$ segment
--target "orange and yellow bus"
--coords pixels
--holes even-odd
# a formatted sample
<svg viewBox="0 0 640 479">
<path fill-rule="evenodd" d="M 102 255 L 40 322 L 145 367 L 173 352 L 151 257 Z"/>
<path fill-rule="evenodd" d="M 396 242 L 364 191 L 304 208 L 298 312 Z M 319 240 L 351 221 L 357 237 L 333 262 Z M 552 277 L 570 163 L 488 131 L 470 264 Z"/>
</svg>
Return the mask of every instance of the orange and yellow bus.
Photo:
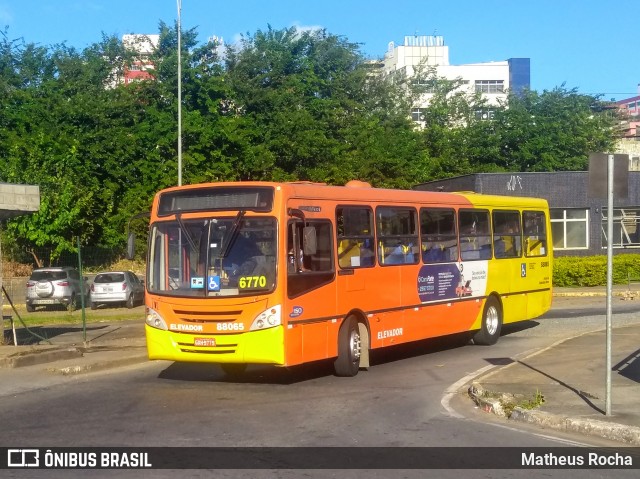
<svg viewBox="0 0 640 479">
<path fill-rule="evenodd" d="M 379 189 L 354 181 L 342 187 L 311 183 L 234 182 L 190 185 L 165 189 L 155 195 L 150 217 L 146 285 L 146 335 L 149 359 L 219 363 L 228 373 L 242 371 L 247 364 L 290 366 L 333 358 L 336 375 L 351 376 L 369 365 L 370 350 L 443 335 L 470 331 L 476 344 L 493 344 L 498 340 L 503 324 L 535 318 L 550 309 L 552 294 L 552 258 L 548 204 L 542 199 L 492 196 L 469 193 L 451 193 Z M 134 248 L 130 237 L 129 254 Z"/>
</svg>

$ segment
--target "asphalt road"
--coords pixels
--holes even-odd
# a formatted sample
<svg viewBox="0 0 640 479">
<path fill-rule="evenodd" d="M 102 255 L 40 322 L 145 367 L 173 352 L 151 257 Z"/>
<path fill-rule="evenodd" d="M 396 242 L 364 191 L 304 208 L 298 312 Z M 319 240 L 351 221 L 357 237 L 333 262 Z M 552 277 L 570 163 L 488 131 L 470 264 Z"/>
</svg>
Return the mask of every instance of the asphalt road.
<svg viewBox="0 0 640 479">
<path fill-rule="evenodd" d="M 564 446 L 575 441 L 584 444 L 585 437 L 547 437 L 532 429 L 515 429 L 474 409 L 469 401 L 459 395 L 446 396 L 452 385 L 499 360 L 542 347 L 579 330 L 597 329 L 604 325 L 602 315 L 584 312 L 603 309 L 594 300 L 590 306 L 583 299 L 580 310 L 570 301 L 556 302 L 552 311 L 540 319 L 505 328 L 505 334 L 496 345 L 488 348 L 470 345 L 461 337 L 435 340 L 389 349 L 373 356 L 373 367 L 353 378 L 334 377 L 329 363 L 290 370 L 252 367 L 240 380 L 229 379 L 217 366 L 152 362 L 108 372 L 68 378 L 41 379 L 37 376 L 22 378 L 33 381 L 34 389 L 1 398 L 0 423 L 6 432 L 0 441 L 5 446 L 75 447 L 88 446 L 169 446 L 184 447 L 213 446 L 447 447 L 521 447 L 526 449 Z M 592 477 L 611 477 L 611 471 L 603 470 L 437 470 L 437 477 Z M 252 471 L 215 471 L 215 477 L 362 477 L 362 471 L 329 471 L 325 470 L 283 471 L 256 470 Z M 49 471 L 19 471 L 13 477 L 85 477 L 89 471 L 62 471 L 56 476 Z M 367 477 L 425 477 L 430 471 L 406 471 L 369 470 Z M 615 307 L 630 310 L 616 314 L 618 323 L 638 321 L 636 312 L 640 303 Z M 172 471 L 146 471 L 149 477 L 176 477 Z M 211 477 L 211 472 L 192 470 L 181 477 Z M 91 477 L 113 477 L 114 471 L 90 471 Z M 636 477 L 638 472 L 617 470 L 614 477 Z M 468 450 L 462 450 L 460 465 L 469 464 Z M 143 471 L 136 471 L 135 477 L 147 477 Z"/>
</svg>

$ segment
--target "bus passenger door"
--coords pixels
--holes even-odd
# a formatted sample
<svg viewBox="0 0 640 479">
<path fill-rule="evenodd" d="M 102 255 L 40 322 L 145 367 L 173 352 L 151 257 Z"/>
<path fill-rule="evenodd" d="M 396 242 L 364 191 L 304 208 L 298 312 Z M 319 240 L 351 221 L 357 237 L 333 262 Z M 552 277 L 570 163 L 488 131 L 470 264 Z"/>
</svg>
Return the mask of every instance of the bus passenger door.
<svg viewBox="0 0 640 479">
<path fill-rule="evenodd" d="M 287 331 L 288 337 L 287 351 L 291 353 L 287 362 L 297 363 L 327 358 L 333 348 L 329 342 L 329 328 L 336 311 L 335 270 L 333 262 L 332 233 L 331 223 L 327 220 L 314 219 L 302 220 L 295 219 L 290 221 L 287 228 L 287 247 L 286 292 L 287 302 L 284 313 L 289 323 Z"/>
</svg>

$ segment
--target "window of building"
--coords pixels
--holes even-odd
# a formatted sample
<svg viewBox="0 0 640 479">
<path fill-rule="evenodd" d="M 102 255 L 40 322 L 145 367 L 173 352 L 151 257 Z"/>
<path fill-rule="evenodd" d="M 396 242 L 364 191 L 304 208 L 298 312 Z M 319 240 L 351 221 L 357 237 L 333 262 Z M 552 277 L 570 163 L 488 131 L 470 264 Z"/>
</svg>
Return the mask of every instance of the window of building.
<svg viewBox="0 0 640 479">
<path fill-rule="evenodd" d="M 588 209 L 568 209 L 554 208 L 550 210 L 551 220 L 551 224 L 553 239 L 553 247 L 558 250 L 577 249 L 587 249 L 589 245 L 589 239 L 588 235 L 589 229 L 589 213 Z"/>
<path fill-rule="evenodd" d="M 612 244 L 614 248 L 640 247 L 640 207 L 630 207 L 626 208 L 613 208 L 613 235 Z M 602 213 L 601 218 L 602 244 L 605 249 L 608 244 L 607 237 L 608 217 L 607 213 L 608 209 L 605 207 L 601 208 Z"/>
<path fill-rule="evenodd" d="M 414 122 L 423 122 L 425 121 L 426 113 L 426 108 L 413 108 L 411 112 L 411 117 Z"/>
<path fill-rule="evenodd" d="M 495 119 L 494 118 L 495 112 L 495 110 L 489 109 L 483 109 L 481 110 L 477 110 L 474 112 L 476 121 L 477 120 L 486 121 Z"/>
<path fill-rule="evenodd" d="M 374 237 L 373 232 L 373 212 L 370 207 L 362 206 L 348 206 L 343 207 L 339 206 L 336 210 L 337 243 L 338 261 L 340 268 L 355 268 L 371 266 L 375 265 Z"/>
<path fill-rule="evenodd" d="M 440 208 L 422 208 L 420 213 L 421 247 L 423 263 L 433 263 L 453 261 L 457 261 L 458 257 L 458 244 L 456 230 L 456 218 L 454 209 Z"/>
<path fill-rule="evenodd" d="M 481 93 L 504 93 L 504 80 L 475 80 L 475 91 Z"/>
<path fill-rule="evenodd" d="M 376 209 L 376 224 L 379 250 L 378 255 L 379 261 L 381 265 L 404 264 L 413 264 L 418 263 L 420 250 L 419 246 L 417 224 L 417 216 L 416 212 L 413 208 L 391 207 L 380 207 Z"/>
</svg>

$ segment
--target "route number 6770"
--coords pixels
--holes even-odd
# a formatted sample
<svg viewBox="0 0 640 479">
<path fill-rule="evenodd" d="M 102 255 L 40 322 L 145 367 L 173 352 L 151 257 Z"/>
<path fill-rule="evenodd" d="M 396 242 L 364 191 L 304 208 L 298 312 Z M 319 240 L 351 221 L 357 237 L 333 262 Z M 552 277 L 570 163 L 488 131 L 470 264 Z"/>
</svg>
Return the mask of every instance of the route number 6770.
<svg viewBox="0 0 640 479">
<path fill-rule="evenodd" d="M 246 276 L 240 277 L 238 281 L 238 285 L 239 289 L 257 289 L 266 288 L 267 284 L 266 276 L 262 275 L 258 276 Z"/>
</svg>

